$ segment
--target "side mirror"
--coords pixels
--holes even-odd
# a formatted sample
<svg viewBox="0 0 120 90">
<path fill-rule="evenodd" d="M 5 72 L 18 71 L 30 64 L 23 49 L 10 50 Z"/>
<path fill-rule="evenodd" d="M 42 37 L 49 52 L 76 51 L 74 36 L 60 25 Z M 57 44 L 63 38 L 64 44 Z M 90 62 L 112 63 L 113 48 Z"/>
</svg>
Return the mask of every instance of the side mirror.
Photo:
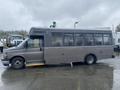
<svg viewBox="0 0 120 90">
<path fill-rule="evenodd" d="M 42 51 L 42 48 L 40 46 L 40 51 Z"/>
<path fill-rule="evenodd" d="M 25 45 L 25 48 L 28 48 L 28 42 L 26 40 L 24 47 Z"/>
</svg>

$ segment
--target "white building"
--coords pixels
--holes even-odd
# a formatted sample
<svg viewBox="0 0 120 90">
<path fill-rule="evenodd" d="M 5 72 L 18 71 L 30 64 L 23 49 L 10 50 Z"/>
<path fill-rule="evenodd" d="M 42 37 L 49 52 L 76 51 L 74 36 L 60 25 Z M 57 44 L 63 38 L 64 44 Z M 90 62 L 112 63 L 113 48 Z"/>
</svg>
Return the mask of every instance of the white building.
<svg viewBox="0 0 120 90">
<path fill-rule="evenodd" d="M 120 45 L 120 32 L 117 32 L 113 34 L 114 39 L 115 43 L 115 45 Z"/>
</svg>

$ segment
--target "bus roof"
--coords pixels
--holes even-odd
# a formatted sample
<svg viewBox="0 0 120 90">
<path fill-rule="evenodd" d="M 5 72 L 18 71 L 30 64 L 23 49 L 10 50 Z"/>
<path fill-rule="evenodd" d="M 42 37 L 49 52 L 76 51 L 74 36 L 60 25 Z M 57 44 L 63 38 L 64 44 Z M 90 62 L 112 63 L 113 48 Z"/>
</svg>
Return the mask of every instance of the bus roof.
<svg viewBox="0 0 120 90">
<path fill-rule="evenodd" d="M 98 29 L 67 29 L 53 28 L 38 28 L 35 27 L 31 28 L 31 29 L 29 33 L 30 36 L 39 35 L 40 35 L 47 32 L 57 32 L 70 33 L 80 33 L 78 32 L 83 33 L 112 33 L 112 30 L 108 29 L 104 30 L 100 29 L 102 30 Z"/>
<path fill-rule="evenodd" d="M 21 36 L 22 38 L 22 35 L 18 34 L 10 34 L 10 36 Z"/>
</svg>

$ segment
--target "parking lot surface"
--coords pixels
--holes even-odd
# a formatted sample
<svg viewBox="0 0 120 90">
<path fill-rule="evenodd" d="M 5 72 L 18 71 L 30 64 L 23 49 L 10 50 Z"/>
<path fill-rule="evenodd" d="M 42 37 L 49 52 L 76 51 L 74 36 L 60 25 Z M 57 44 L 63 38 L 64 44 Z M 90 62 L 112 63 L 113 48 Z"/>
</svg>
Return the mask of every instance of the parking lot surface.
<svg viewBox="0 0 120 90">
<path fill-rule="evenodd" d="M 98 64 L 88 66 L 81 63 L 78 64 L 71 68 L 70 65 L 58 65 L 46 66 L 28 67 L 27 68 L 20 70 L 14 70 L 10 68 L 5 67 L 0 63 L 0 90 L 119 90 L 120 88 L 120 57 L 116 57 L 118 58 L 103 60 L 99 61 Z"/>
</svg>

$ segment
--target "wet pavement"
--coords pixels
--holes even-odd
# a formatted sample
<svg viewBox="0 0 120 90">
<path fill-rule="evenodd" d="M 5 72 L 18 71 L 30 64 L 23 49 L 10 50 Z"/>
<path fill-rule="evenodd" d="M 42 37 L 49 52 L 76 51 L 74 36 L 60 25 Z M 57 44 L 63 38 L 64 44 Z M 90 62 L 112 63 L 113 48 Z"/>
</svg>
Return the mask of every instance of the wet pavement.
<svg viewBox="0 0 120 90">
<path fill-rule="evenodd" d="M 68 65 L 45 66 L 31 67 L 27 67 L 26 69 L 18 70 L 13 70 L 10 68 L 3 67 L 1 63 L 0 64 L 0 90 L 119 90 L 120 88 L 120 57 L 118 57 L 114 59 L 109 59 L 100 61 L 98 64 L 90 66 L 85 65 L 81 63 L 76 65 L 72 68 Z"/>
</svg>

